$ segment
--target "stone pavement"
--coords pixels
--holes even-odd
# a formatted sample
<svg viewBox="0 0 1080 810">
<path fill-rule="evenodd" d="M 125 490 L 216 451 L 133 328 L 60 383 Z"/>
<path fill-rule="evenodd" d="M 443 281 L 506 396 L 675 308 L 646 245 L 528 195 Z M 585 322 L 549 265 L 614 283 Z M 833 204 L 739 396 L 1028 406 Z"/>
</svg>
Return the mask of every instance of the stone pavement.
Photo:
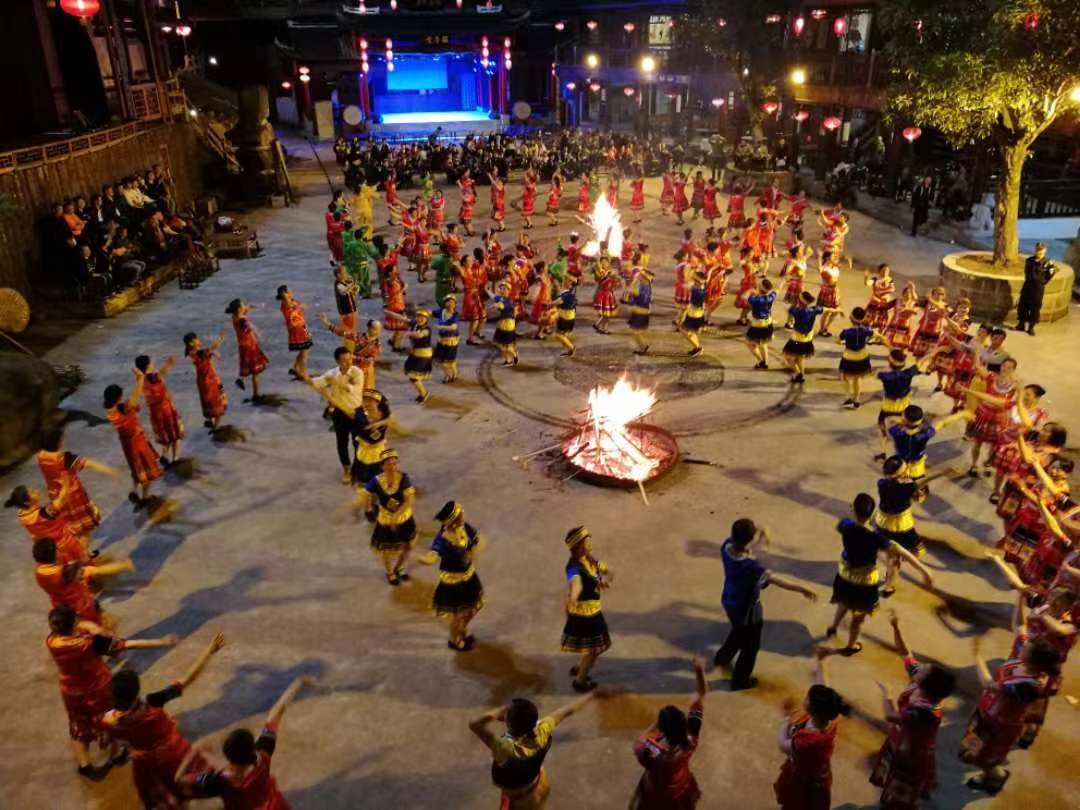
<svg viewBox="0 0 1080 810">
<path fill-rule="evenodd" d="M 670 328 L 672 259 L 679 231 L 655 210 L 655 187 L 640 234 L 650 245 L 659 284 L 652 355 L 636 359 L 620 322 L 610 338 L 592 332 L 588 307 L 581 307 L 578 357 L 560 360 L 556 344 L 521 341 L 522 366 L 505 370 L 485 351 L 462 346 L 462 380 L 450 387 L 433 380 L 429 405 L 418 407 L 396 357 L 378 375 L 398 418 L 391 440 L 419 491 L 420 548 L 433 537 L 435 511 L 453 497 L 491 542 L 477 562 L 488 602 L 473 626 L 479 646 L 467 655 L 447 651 L 444 627 L 428 611 L 435 572 L 417 566 L 410 583 L 391 590 L 367 547 L 369 530 L 338 478 L 333 442 L 315 395 L 285 375 L 290 361 L 273 291 L 286 282 L 307 306 L 316 339 L 311 368 L 328 368 L 334 344 L 314 317 L 333 308 L 322 222 L 327 186 L 310 159 L 293 176 L 306 195 L 297 207 L 253 214 L 266 255 L 253 261 L 229 261 L 196 291 L 167 290 L 117 319 L 83 325 L 45 355 L 52 363 L 80 362 L 89 380 L 64 406 L 93 415 L 68 429 L 68 449 L 123 467 L 113 428 L 100 422 L 100 391 L 111 382 L 131 385 L 130 362 L 137 353 L 182 354 L 181 334 L 194 329 L 206 339 L 229 329 L 224 305 L 238 295 L 257 305 L 252 320 L 273 363 L 263 378 L 277 405 L 252 407 L 232 385 L 236 343 L 228 333 L 219 367 L 229 389 L 233 442 L 215 444 L 201 427 L 192 369 L 181 360 L 168 382 L 189 429 L 185 467 L 154 487 L 166 501 L 156 524 L 126 502 L 127 482 L 86 473 L 86 485 L 107 517 L 97 535 L 107 555 L 132 555 L 140 570 L 111 584 L 107 602 L 127 636 L 184 635 L 177 649 L 129 654 L 148 689 L 160 688 L 185 669 L 216 630 L 225 632 L 229 643 L 175 708 L 184 733 L 215 745 L 238 723 L 255 726 L 293 676 L 316 675 L 320 686 L 302 694 L 287 715 L 273 769 L 296 808 L 494 808 L 486 750 L 468 733 L 467 720 L 515 695 L 532 695 L 544 712 L 574 699 L 566 672 L 572 658 L 557 651 L 562 623 L 566 529 L 584 523 L 617 576 L 604 602 L 615 645 L 596 667 L 598 679 L 625 692 L 597 702 L 558 731 L 548 763 L 554 810 L 625 808 L 640 773 L 630 747 L 664 704 L 684 704 L 692 686 L 690 656 L 714 651 L 728 629 L 718 602 L 722 581 L 719 547 L 733 519 L 747 515 L 771 527 L 774 540 L 762 557 L 772 569 L 810 582 L 821 597 L 816 605 L 772 588 L 763 595 L 767 620 L 757 690 L 732 695 L 720 673 L 712 673 L 702 745 L 693 762 L 708 808 L 773 806 L 771 786 L 783 758 L 774 746 L 781 702 L 804 692 L 812 673 L 811 649 L 833 615 L 828 600 L 840 543 L 833 527 L 857 492 L 875 490 L 875 406 L 844 412 L 835 374 L 839 350 L 822 339 L 805 390 L 792 390 L 781 372 L 755 373 L 725 305 L 702 358 L 689 362 L 684 341 Z M 891 604 L 901 615 L 914 650 L 957 669 L 961 684 L 940 737 L 938 808 L 1075 808 L 1075 760 L 1080 742 L 1075 710 L 1058 697 L 1036 747 L 1012 756 L 1012 781 L 995 801 L 970 792 L 955 753 L 977 689 L 969 645 L 979 635 L 991 660 L 1007 653 L 1012 595 L 981 553 L 999 534 L 984 484 L 963 477 L 938 481 L 917 516 L 928 537 L 939 596 L 906 579 Z M 7 618 L 0 699 L 2 807 L 127 808 L 136 806 L 128 767 L 92 787 L 74 775 L 52 663 L 44 649 L 46 601 L 31 579 L 28 541 L 10 512 L 2 524 L 0 606 Z M 678 434 L 683 454 L 710 464 L 683 464 L 649 489 L 650 500 L 569 480 L 562 464 L 535 461 L 523 468 L 510 457 L 553 443 L 559 421 L 581 407 L 593 380 L 614 380 L 623 370 L 668 392 L 654 419 Z M 883 739 L 878 679 L 895 695 L 905 683 L 884 616 L 869 620 L 861 656 L 829 659 L 833 683 L 858 709 L 842 726 L 834 761 L 834 807 L 872 807 L 878 793 L 867 783 L 868 763 Z M 1043 328 L 1037 338 L 1009 336 L 1024 378 L 1045 384 L 1054 416 L 1079 429 L 1075 351 L 1080 325 L 1075 317 Z M 856 212 L 850 245 L 860 265 L 889 260 L 901 278 L 931 284 L 947 245 L 910 237 Z M 967 466 L 956 427 L 930 447 L 932 462 Z M 566 213 L 561 228 L 536 227 L 533 237 L 549 255 L 556 236 L 577 227 Z M 40 478 L 29 462 L 2 478 L 0 492 Z M 860 273 L 842 282 L 845 309 L 866 298 Z M 917 401 L 939 415 L 949 406 L 923 382 Z M 432 290 L 412 280 L 409 296 L 426 304 Z M 1068 668 L 1064 693 L 1078 692 L 1076 661 Z M 935 613 L 948 599 L 955 615 L 947 625 Z M 369 300 L 362 315 L 375 318 L 379 306 Z M 511 210 L 509 243 L 519 216 Z"/>
</svg>

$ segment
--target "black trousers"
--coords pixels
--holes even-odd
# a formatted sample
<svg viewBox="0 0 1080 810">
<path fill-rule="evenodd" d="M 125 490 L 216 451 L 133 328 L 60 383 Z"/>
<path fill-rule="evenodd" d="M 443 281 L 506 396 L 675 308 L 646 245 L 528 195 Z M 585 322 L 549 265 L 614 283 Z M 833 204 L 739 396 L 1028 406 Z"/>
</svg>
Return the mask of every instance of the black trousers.
<svg viewBox="0 0 1080 810">
<path fill-rule="evenodd" d="M 362 421 L 358 422 L 355 416 L 351 417 L 335 408 L 332 412 L 332 422 L 336 438 L 337 452 L 341 466 L 346 469 L 350 469 L 352 464 L 349 447 L 354 445 L 354 437 L 363 426 Z M 357 412 L 362 414 L 362 410 Z"/>
<path fill-rule="evenodd" d="M 716 664 L 728 667 L 736 657 L 732 681 L 733 685 L 747 685 L 754 669 L 761 642 L 763 622 L 757 621 L 747 623 L 739 621 L 728 612 L 732 625 L 727 638 L 715 658 Z"/>
<path fill-rule="evenodd" d="M 1017 304 L 1017 313 L 1018 327 L 1023 327 L 1024 325 L 1033 326 L 1039 322 L 1044 295 L 1044 289 L 1031 290 L 1022 287 Z"/>
<path fill-rule="evenodd" d="M 928 209 L 914 208 L 911 232 L 911 236 L 916 236 L 918 228 L 928 222 L 929 217 L 929 213 Z"/>
</svg>

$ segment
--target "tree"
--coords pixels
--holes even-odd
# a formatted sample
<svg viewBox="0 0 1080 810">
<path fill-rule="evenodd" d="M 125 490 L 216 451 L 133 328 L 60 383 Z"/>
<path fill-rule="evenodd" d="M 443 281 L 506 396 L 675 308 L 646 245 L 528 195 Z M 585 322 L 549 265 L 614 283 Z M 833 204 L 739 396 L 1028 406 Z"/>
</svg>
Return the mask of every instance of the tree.
<svg viewBox="0 0 1080 810">
<path fill-rule="evenodd" d="M 888 111 L 919 124 L 935 127 L 956 145 L 991 136 L 997 148 L 1000 163 L 995 215 L 994 264 L 1001 266 L 1018 259 L 1017 225 L 1023 168 L 1032 144 L 1057 118 L 1077 108 L 1070 97 L 1080 82 L 1080 13 L 1075 0 L 889 0 L 882 5 L 882 19 L 890 38 L 887 50 L 893 70 L 893 79 L 885 94 Z"/>
<path fill-rule="evenodd" d="M 761 137 L 765 116 L 761 104 L 777 97 L 777 81 L 784 71 L 785 64 L 780 54 L 790 17 L 787 11 L 799 5 L 795 0 L 780 0 L 767 6 L 744 0 L 691 0 L 688 11 L 679 18 L 676 28 L 677 44 L 691 57 L 702 50 L 726 68 L 739 83 L 741 94 L 747 106 L 754 137 Z M 771 14 L 778 16 L 780 21 L 767 24 L 766 17 Z"/>
</svg>

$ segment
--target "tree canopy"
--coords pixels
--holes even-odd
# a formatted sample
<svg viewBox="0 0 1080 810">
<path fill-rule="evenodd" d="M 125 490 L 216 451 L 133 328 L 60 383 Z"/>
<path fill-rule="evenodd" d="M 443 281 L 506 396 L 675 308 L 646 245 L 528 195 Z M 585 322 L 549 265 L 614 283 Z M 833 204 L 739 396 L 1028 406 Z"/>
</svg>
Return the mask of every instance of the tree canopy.
<svg viewBox="0 0 1080 810">
<path fill-rule="evenodd" d="M 957 145 L 991 135 L 1010 143 L 1030 143 L 1061 114 L 1075 108 L 1069 93 L 1080 84 L 1080 8 L 1075 0 L 889 0 L 881 6 L 882 20 L 890 36 L 887 50 L 895 75 L 886 96 L 889 110 L 900 117 L 937 128 Z"/>
</svg>

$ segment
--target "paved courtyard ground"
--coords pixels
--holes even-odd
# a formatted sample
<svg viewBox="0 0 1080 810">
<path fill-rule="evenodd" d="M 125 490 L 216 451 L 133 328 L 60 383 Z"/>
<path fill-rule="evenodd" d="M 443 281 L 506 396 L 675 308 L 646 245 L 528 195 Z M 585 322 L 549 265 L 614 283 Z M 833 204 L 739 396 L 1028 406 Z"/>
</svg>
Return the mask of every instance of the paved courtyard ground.
<svg viewBox="0 0 1080 810">
<path fill-rule="evenodd" d="M 207 338 L 230 329 L 224 306 L 237 295 L 257 305 L 252 319 L 273 362 L 263 380 L 280 404 L 253 408 L 232 385 L 236 343 L 228 333 L 220 366 L 231 400 L 228 418 L 239 440 L 215 444 L 202 428 L 192 369 L 181 361 L 168 382 L 188 427 L 187 465 L 155 486 L 168 516 L 154 524 L 127 502 L 127 482 L 86 473 L 83 480 L 107 517 L 96 535 L 108 555 L 132 555 L 139 570 L 112 583 L 107 600 L 125 636 L 184 635 L 178 648 L 127 656 L 151 690 L 182 674 L 214 632 L 224 631 L 229 643 L 174 709 L 185 734 L 217 745 L 236 724 L 256 725 L 291 678 L 308 673 L 320 681 L 289 709 L 274 764 L 279 782 L 296 808 L 495 808 L 486 750 L 466 729 L 469 718 L 516 695 L 527 695 L 548 711 L 574 698 L 566 671 L 572 659 L 558 650 L 563 614 L 564 531 L 584 523 L 617 576 L 604 602 L 615 645 L 597 666 L 596 678 L 625 692 L 598 702 L 560 728 L 548 762 L 554 810 L 625 808 L 640 773 L 630 746 L 665 703 L 684 703 L 692 685 L 690 658 L 713 653 L 728 629 L 719 602 L 723 574 L 718 550 L 733 519 L 748 516 L 772 528 L 773 545 L 761 555 L 774 570 L 809 582 L 821 597 L 816 605 L 774 588 L 764 594 L 767 623 L 756 691 L 730 694 L 719 671 L 712 674 L 703 741 L 693 765 L 709 808 L 773 806 L 771 786 L 783 758 L 774 744 L 784 698 L 803 694 L 813 672 L 811 650 L 832 616 L 828 600 L 840 542 L 833 528 L 856 493 L 875 489 L 875 406 L 842 411 L 837 348 L 823 340 L 804 390 L 790 388 L 785 374 L 752 372 L 728 302 L 697 361 L 669 325 L 677 227 L 657 212 L 654 186 L 641 232 L 658 273 L 654 353 L 637 359 L 621 321 L 610 338 L 592 332 L 588 307 L 581 309 L 578 356 L 567 361 L 553 342 L 521 341 L 521 367 L 504 370 L 487 351 L 462 346 L 462 379 L 452 387 L 433 381 L 429 405 L 417 406 L 397 358 L 377 373 L 398 419 L 391 441 L 419 490 L 420 547 L 435 534 L 434 512 L 449 498 L 458 499 L 491 543 L 477 564 L 488 602 L 473 626 L 479 646 L 465 655 L 447 650 L 444 627 L 428 611 L 436 572 L 420 567 L 409 584 L 390 589 L 368 548 L 369 530 L 338 478 L 333 439 L 314 393 L 288 378 L 289 357 L 273 291 L 286 282 L 314 316 L 334 309 L 323 231 L 327 184 L 309 159 L 294 174 L 305 195 L 297 207 L 254 214 L 265 256 L 222 263 L 222 270 L 193 292 L 171 288 L 116 319 L 83 325 L 45 355 L 52 364 L 80 363 L 89 379 L 64 407 L 101 415 L 100 391 L 112 381 L 130 386 L 133 356 L 182 354 L 181 334 L 192 329 Z M 906 579 L 893 600 L 916 652 L 957 669 L 961 684 L 940 737 L 938 808 L 1077 808 L 1078 714 L 1060 697 L 1035 748 L 1012 755 L 1012 781 L 993 801 L 968 790 L 955 753 L 977 691 L 970 641 L 979 635 L 991 660 L 1007 653 L 1012 594 L 981 553 L 999 534 L 985 482 L 961 478 L 939 480 L 918 514 L 940 593 L 930 594 Z M 102 785 L 87 785 L 74 774 L 54 669 L 44 646 L 46 601 L 33 582 L 26 536 L 10 512 L 0 526 L 0 607 L 6 620 L 0 671 L 0 806 L 14 808 L 135 808 L 129 767 L 116 769 Z M 559 463 L 516 464 L 511 457 L 551 444 L 596 380 L 611 381 L 623 372 L 659 384 L 664 398 L 654 420 L 677 433 L 684 456 L 709 464 L 683 464 L 649 489 L 649 508 L 634 494 L 571 481 Z M 830 660 L 832 682 L 858 709 L 843 725 L 834 760 L 834 807 L 873 807 L 878 794 L 866 779 L 884 729 L 876 680 L 898 693 L 905 680 L 883 615 L 869 621 L 862 655 Z M 1053 415 L 1080 432 L 1077 353 L 1080 320 L 1073 318 L 1008 340 L 1024 379 L 1044 384 Z M 929 284 L 948 245 L 911 237 L 856 213 L 849 245 L 860 265 L 889 260 L 901 278 Z M 115 430 L 95 419 L 71 424 L 66 445 L 79 453 L 123 467 Z M 966 447 L 955 428 L 931 447 L 931 461 L 965 467 Z M 575 225 L 566 213 L 559 229 L 540 225 L 531 233 L 547 254 Z M 319 327 L 310 367 L 329 368 L 335 341 Z M 0 478 L 0 490 L 41 480 L 32 461 Z M 843 279 L 844 309 L 866 300 L 860 272 Z M 923 379 L 917 402 L 941 414 L 950 403 Z M 432 288 L 410 278 L 410 298 L 428 304 Z M 1067 670 L 1065 693 L 1079 693 L 1077 660 Z M 508 236 L 516 236 L 520 216 L 511 210 Z M 378 303 L 367 301 L 362 315 L 375 317 Z"/>
</svg>

